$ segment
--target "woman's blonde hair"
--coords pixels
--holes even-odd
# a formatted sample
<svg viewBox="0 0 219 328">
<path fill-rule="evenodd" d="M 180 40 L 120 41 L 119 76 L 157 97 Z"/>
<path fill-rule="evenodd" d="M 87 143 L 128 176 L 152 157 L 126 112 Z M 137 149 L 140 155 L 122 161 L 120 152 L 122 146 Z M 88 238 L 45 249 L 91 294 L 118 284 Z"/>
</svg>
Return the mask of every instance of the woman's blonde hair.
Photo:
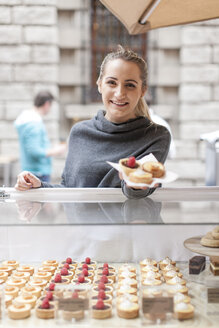
<svg viewBox="0 0 219 328">
<path fill-rule="evenodd" d="M 101 81 L 104 74 L 104 70 L 107 63 L 110 61 L 117 59 L 122 59 L 122 60 L 131 62 L 136 63 L 136 64 L 139 68 L 140 72 L 140 76 L 142 83 L 142 90 L 147 89 L 147 74 L 148 76 L 147 64 L 143 58 L 133 51 L 129 49 L 126 49 L 119 45 L 116 51 L 111 53 L 107 54 L 103 61 L 101 65 L 100 70 L 99 76 L 97 82 L 98 83 Z M 136 105 L 135 112 L 136 116 L 144 116 L 150 119 L 149 109 L 144 97 L 141 97 L 138 102 L 137 107 Z"/>
</svg>

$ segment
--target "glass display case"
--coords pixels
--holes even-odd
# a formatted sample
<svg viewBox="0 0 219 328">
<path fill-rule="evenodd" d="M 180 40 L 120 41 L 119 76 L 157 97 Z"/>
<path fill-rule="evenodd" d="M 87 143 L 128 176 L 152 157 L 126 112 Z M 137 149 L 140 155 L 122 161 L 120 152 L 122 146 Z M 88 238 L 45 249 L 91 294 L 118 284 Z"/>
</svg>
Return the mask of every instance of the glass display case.
<svg viewBox="0 0 219 328">
<path fill-rule="evenodd" d="M 190 294 L 195 307 L 195 315 L 191 322 L 194 326 L 198 322 L 202 327 L 206 326 L 207 319 L 215 328 L 219 318 L 219 304 L 217 299 L 211 317 L 207 313 L 207 302 L 200 301 L 206 293 L 205 280 L 210 277 L 218 283 L 217 277 L 212 274 L 209 269 L 209 256 L 219 256 L 219 248 L 196 249 L 185 242 L 193 238 L 199 238 L 219 225 L 219 187 L 205 187 L 201 188 L 161 188 L 149 197 L 137 200 L 125 198 L 120 189 L 39 189 L 26 192 L 19 192 L 7 187 L 0 201 L 0 218 L 1 262 L 15 260 L 21 264 L 39 267 L 44 260 L 54 260 L 61 262 L 70 257 L 79 263 L 88 257 L 96 261 L 100 265 L 106 263 L 115 266 L 117 274 L 120 266 L 127 264 L 135 266 L 137 270 L 138 290 L 138 298 L 141 294 L 140 261 L 147 258 L 151 258 L 158 262 L 168 257 L 176 262 L 189 286 L 191 287 Z M 206 269 L 198 275 L 189 274 L 188 262 L 191 257 L 203 253 L 207 261 Z M 127 320 L 119 318 L 115 309 L 112 317 L 104 321 L 104 325 L 114 326 L 123 325 L 127 327 Z M 54 322 L 40 319 L 33 316 L 24 321 L 31 326 L 31 322 L 40 320 L 41 325 L 53 326 Z M 136 327 L 146 324 L 153 324 L 141 320 L 142 315 L 141 310 L 139 317 L 128 322 L 131 326 Z M 103 321 L 91 319 L 87 324 L 91 326 L 103 326 Z M 5 319 L 9 327 L 14 325 L 16 321 L 8 319 L 6 310 Z M 173 324 L 168 321 L 162 324 Z M 116 300 L 112 306 L 116 308 Z M 186 320 L 181 323 L 187 325 Z"/>
</svg>

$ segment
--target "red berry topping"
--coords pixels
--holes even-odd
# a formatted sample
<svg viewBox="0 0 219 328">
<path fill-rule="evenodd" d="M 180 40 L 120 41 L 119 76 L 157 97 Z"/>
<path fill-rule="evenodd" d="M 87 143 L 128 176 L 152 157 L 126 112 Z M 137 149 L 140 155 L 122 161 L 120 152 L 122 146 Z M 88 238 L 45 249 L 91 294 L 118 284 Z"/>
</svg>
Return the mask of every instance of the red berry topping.
<svg viewBox="0 0 219 328">
<path fill-rule="evenodd" d="M 53 300 L 53 293 L 50 291 L 49 290 L 46 294 L 46 298 L 49 300 Z"/>
<path fill-rule="evenodd" d="M 84 276 L 88 276 L 88 270 L 87 269 L 83 269 L 82 272 Z"/>
<path fill-rule="evenodd" d="M 63 266 L 64 268 L 69 269 L 70 267 L 68 263 L 65 263 Z"/>
<path fill-rule="evenodd" d="M 105 290 L 105 284 L 102 282 L 101 281 L 98 285 L 98 290 Z"/>
<path fill-rule="evenodd" d="M 88 266 L 85 262 L 82 266 L 83 269 L 87 269 L 88 271 Z"/>
<path fill-rule="evenodd" d="M 96 304 L 96 308 L 99 309 L 104 309 L 104 303 L 102 299 L 98 299 L 97 303 Z"/>
<path fill-rule="evenodd" d="M 80 274 L 82 275 L 79 275 L 78 280 L 79 283 L 84 283 L 85 282 L 85 278 L 84 275 Z"/>
<path fill-rule="evenodd" d="M 43 309 L 49 309 L 50 307 L 49 301 L 48 298 L 45 298 L 42 303 L 41 306 Z"/>
<path fill-rule="evenodd" d="M 105 283 L 103 284 L 108 283 L 108 279 L 106 275 L 104 275 L 100 278 L 100 282 L 101 282 Z"/>
<path fill-rule="evenodd" d="M 91 259 L 88 257 L 86 257 L 85 262 L 86 264 L 90 264 L 91 263 Z"/>
<path fill-rule="evenodd" d="M 69 274 L 68 270 L 66 269 L 68 268 L 62 268 L 61 271 L 61 275 L 64 275 L 65 276 Z"/>
<path fill-rule="evenodd" d="M 105 291 L 104 290 L 100 290 L 98 294 L 98 299 L 105 299 L 106 297 Z"/>
<path fill-rule="evenodd" d="M 72 298 L 78 298 L 78 294 L 77 291 L 74 291 L 72 294 Z"/>
<path fill-rule="evenodd" d="M 49 291 L 54 291 L 55 287 L 55 283 L 50 283 L 49 287 Z"/>
<path fill-rule="evenodd" d="M 72 260 L 69 256 L 66 260 L 66 263 L 71 264 L 72 264 Z"/>
<path fill-rule="evenodd" d="M 108 263 L 104 263 L 103 266 L 103 268 L 108 268 Z"/>
<path fill-rule="evenodd" d="M 54 279 L 55 283 L 58 283 L 62 281 L 61 274 L 58 273 L 56 274 Z"/>
<path fill-rule="evenodd" d="M 136 163 L 136 161 L 135 157 L 131 156 L 133 157 L 129 157 L 127 161 L 127 166 L 131 168 L 134 168 Z"/>
<path fill-rule="evenodd" d="M 104 268 L 102 272 L 102 275 L 107 275 L 105 276 L 109 275 L 109 271 L 108 268 Z"/>
</svg>

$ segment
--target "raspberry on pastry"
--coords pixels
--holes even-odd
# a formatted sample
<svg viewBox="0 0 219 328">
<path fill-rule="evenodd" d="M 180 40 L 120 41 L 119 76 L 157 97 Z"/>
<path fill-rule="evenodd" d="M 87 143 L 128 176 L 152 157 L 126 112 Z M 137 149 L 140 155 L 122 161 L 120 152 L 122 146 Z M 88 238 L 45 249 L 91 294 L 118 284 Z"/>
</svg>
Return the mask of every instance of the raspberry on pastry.
<svg viewBox="0 0 219 328">
<path fill-rule="evenodd" d="M 119 165 L 122 170 L 122 172 L 123 172 L 128 176 L 133 172 L 140 167 L 140 165 L 137 160 L 136 162 L 135 156 L 134 158 L 132 155 L 132 157 L 120 159 L 119 161 Z"/>
</svg>

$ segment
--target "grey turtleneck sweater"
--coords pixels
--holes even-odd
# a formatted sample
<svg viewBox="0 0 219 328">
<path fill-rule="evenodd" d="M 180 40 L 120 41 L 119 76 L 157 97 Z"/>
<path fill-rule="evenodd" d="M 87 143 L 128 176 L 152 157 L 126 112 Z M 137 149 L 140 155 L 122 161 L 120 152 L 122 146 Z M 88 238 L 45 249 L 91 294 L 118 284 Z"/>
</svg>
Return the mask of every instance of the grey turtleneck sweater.
<svg viewBox="0 0 219 328">
<path fill-rule="evenodd" d="M 165 127 L 155 124 L 145 117 L 139 117 L 128 121 L 124 123 L 116 124 L 109 121 L 105 118 L 105 112 L 100 110 L 93 119 L 80 122 L 74 125 L 70 133 L 68 153 L 62 177 L 62 181 L 60 185 L 56 185 L 42 182 L 42 187 L 47 188 L 55 187 L 90 188 L 110 188 L 122 188 L 125 195 L 129 198 L 141 198 L 147 196 L 152 193 L 154 189 L 141 190 L 137 190 L 127 187 L 125 183 L 119 179 L 118 172 L 105 161 L 117 162 L 122 158 L 133 156 L 139 159 L 152 152 L 157 160 L 164 163 L 169 150 L 170 140 L 170 133 Z"/>
</svg>

